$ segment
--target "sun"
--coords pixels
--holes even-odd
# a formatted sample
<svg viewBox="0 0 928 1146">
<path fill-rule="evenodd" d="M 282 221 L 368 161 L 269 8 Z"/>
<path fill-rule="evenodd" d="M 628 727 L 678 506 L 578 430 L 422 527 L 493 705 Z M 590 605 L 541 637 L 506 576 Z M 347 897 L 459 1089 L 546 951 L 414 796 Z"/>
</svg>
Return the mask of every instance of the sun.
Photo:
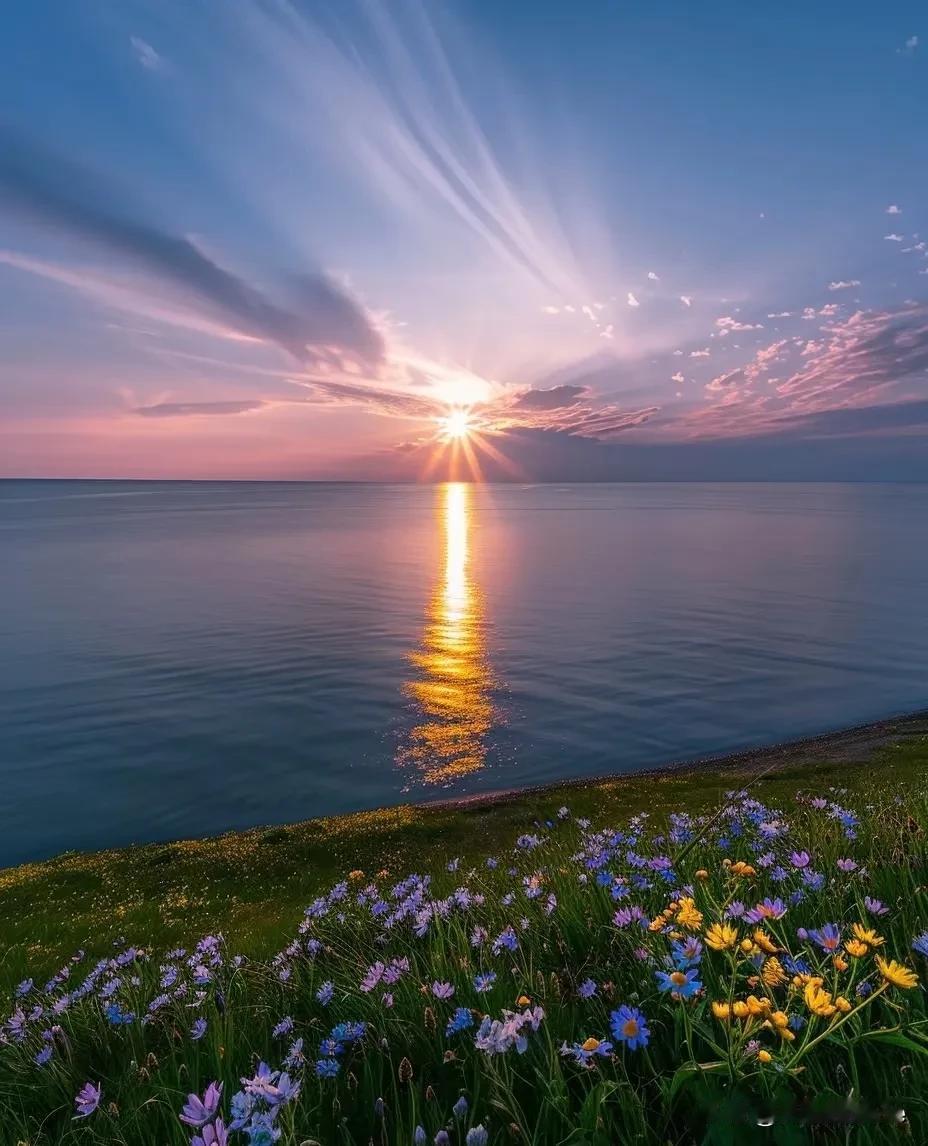
<svg viewBox="0 0 928 1146">
<path fill-rule="evenodd" d="M 440 418 L 439 423 L 443 436 L 449 440 L 460 440 L 468 437 L 472 428 L 471 414 L 465 409 L 453 409 L 447 415 Z"/>
</svg>

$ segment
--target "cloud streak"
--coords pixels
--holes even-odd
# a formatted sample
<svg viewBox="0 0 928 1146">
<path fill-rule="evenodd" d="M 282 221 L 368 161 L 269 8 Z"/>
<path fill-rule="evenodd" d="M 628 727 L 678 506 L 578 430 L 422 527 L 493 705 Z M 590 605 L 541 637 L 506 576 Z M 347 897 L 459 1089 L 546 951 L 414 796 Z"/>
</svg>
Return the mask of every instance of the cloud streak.
<svg viewBox="0 0 928 1146">
<path fill-rule="evenodd" d="M 140 269 L 172 287 L 242 333 L 279 346 L 300 361 L 346 354 L 372 369 L 381 361 L 384 349 L 382 338 L 360 306 L 323 274 L 316 272 L 302 275 L 293 285 L 295 307 L 291 309 L 269 299 L 263 292 L 218 264 L 189 240 L 132 217 L 109 205 L 110 189 L 99 179 L 8 131 L 0 130 L 0 203 L 48 227 L 66 231 L 108 257 L 116 258 Z"/>
</svg>

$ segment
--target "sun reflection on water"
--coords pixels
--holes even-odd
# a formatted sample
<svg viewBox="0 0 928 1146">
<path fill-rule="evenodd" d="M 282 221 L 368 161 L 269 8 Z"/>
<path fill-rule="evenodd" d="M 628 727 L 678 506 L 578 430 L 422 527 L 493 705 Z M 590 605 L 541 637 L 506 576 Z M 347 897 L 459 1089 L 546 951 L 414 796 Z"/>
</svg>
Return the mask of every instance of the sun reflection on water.
<svg viewBox="0 0 928 1146">
<path fill-rule="evenodd" d="M 418 719 L 398 751 L 397 762 L 416 769 L 422 782 L 441 785 L 485 767 L 486 736 L 493 722 L 492 681 L 487 660 L 483 601 L 470 572 L 470 536 L 472 509 L 472 485 L 452 482 L 438 487 L 436 511 L 444 542 L 442 574 L 428 607 L 427 619 L 420 646 L 409 658 L 416 674 L 403 688 L 416 707 Z"/>
</svg>

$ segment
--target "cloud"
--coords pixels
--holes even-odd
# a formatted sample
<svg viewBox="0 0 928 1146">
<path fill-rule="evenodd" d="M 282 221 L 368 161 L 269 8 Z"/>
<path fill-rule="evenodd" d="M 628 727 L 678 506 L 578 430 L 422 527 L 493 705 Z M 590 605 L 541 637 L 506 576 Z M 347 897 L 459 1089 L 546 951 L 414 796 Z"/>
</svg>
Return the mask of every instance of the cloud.
<svg viewBox="0 0 928 1146">
<path fill-rule="evenodd" d="M 627 305 L 634 308 L 638 308 L 640 304 L 637 298 L 632 292 L 628 292 L 627 297 Z"/>
<path fill-rule="evenodd" d="M 685 307 L 691 307 L 692 303 L 692 297 L 690 296 L 682 295 L 678 297 Z"/>
<path fill-rule="evenodd" d="M 708 347 L 703 349 L 695 350 L 689 352 L 689 358 L 696 358 L 709 357 L 711 352 Z"/>
<path fill-rule="evenodd" d="M 659 277 L 654 271 L 648 271 L 647 278 L 652 281 L 659 281 Z"/>
<path fill-rule="evenodd" d="M 904 236 L 894 232 L 888 234 L 884 236 L 884 240 L 888 241 L 899 242 L 904 241 Z"/>
<path fill-rule="evenodd" d="M 742 323 L 731 316 L 724 316 L 716 319 L 715 323 L 716 327 L 720 328 L 720 336 L 724 337 L 733 332 L 737 332 L 757 330 L 763 329 L 763 324 Z"/>
<path fill-rule="evenodd" d="M 767 316 L 768 319 L 784 318 L 788 318 L 793 316 L 793 312 L 787 311 L 780 311 L 782 312 L 770 313 Z"/>
<path fill-rule="evenodd" d="M 902 212 L 899 206 L 895 204 L 890 204 L 886 209 L 885 213 L 892 215 L 900 215 Z"/>
<path fill-rule="evenodd" d="M 589 393 L 588 386 L 565 384 L 547 389 L 533 389 L 526 391 L 519 396 L 513 404 L 517 409 L 540 410 L 546 410 L 557 409 L 573 405 Z"/>
<path fill-rule="evenodd" d="M 672 375 L 671 378 L 672 381 L 678 383 L 682 383 L 685 381 L 684 376 L 682 372 L 678 372 Z"/>
<path fill-rule="evenodd" d="M 897 54 L 912 55 L 916 51 L 920 43 L 918 35 L 913 35 L 907 38 L 902 48 L 897 49 Z"/>
<path fill-rule="evenodd" d="M 176 290 L 243 334 L 279 345 L 300 361 L 330 357 L 333 352 L 348 355 L 369 368 L 378 365 L 383 355 L 383 339 L 361 307 L 322 273 L 314 272 L 295 277 L 290 283 L 292 307 L 280 305 L 203 253 L 192 241 L 136 219 L 111 204 L 111 189 L 72 165 L 0 129 L 0 199 L 24 215 L 56 229 L 62 229 L 109 256 L 115 256 Z"/>
<path fill-rule="evenodd" d="M 134 408 L 132 412 L 143 417 L 156 418 L 226 415 L 235 415 L 260 410 L 272 404 L 260 399 L 236 401 L 188 402 L 164 402 Z"/>
<path fill-rule="evenodd" d="M 876 395 L 928 368 L 928 306 L 918 305 L 898 312 L 876 311 L 859 311 L 845 321 L 828 328 L 828 338 L 821 350 L 812 356 L 804 366 L 778 387 L 778 394 L 806 407 L 822 404 L 840 404 L 872 402 Z"/>
<path fill-rule="evenodd" d="M 148 71 L 159 71 L 163 65 L 163 60 L 159 53 L 148 42 L 141 38 L 133 35 L 129 41 L 134 54 L 139 64 Z"/>
<path fill-rule="evenodd" d="M 861 285 L 861 281 L 856 279 L 852 279 L 850 280 L 839 280 L 831 281 L 828 285 L 828 291 L 837 291 L 857 287 Z"/>
</svg>

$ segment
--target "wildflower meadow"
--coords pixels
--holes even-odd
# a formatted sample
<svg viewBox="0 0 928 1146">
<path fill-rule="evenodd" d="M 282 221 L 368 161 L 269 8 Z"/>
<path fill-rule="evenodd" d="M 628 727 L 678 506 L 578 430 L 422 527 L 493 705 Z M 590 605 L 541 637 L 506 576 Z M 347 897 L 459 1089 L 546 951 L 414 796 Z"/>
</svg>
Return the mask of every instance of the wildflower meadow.
<svg viewBox="0 0 928 1146">
<path fill-rule="evenodd" d="M 0 1141 L 13 1144 L 103 1143 L 207 1146 L 289 1144 L 548 1144 L 928 1141 L 928 1011 L 928 861 L 924 841 L 926 799 L 916 790 L 849 795 L 832 786 L 771 803 L 739 790 L 705 811 L 634 815 L 609 825 L 557 808 L 490 853 L 416 870 L 351 870 L 307 904 L 287 943 L 270 958 L 245 958 L 219 933 L 197 936 L 170 951 L 123 942 L 99 959 L 78 951 L 50 977 L 27 977 L 14 988 L 0 1031 Z"/>
</svg>

